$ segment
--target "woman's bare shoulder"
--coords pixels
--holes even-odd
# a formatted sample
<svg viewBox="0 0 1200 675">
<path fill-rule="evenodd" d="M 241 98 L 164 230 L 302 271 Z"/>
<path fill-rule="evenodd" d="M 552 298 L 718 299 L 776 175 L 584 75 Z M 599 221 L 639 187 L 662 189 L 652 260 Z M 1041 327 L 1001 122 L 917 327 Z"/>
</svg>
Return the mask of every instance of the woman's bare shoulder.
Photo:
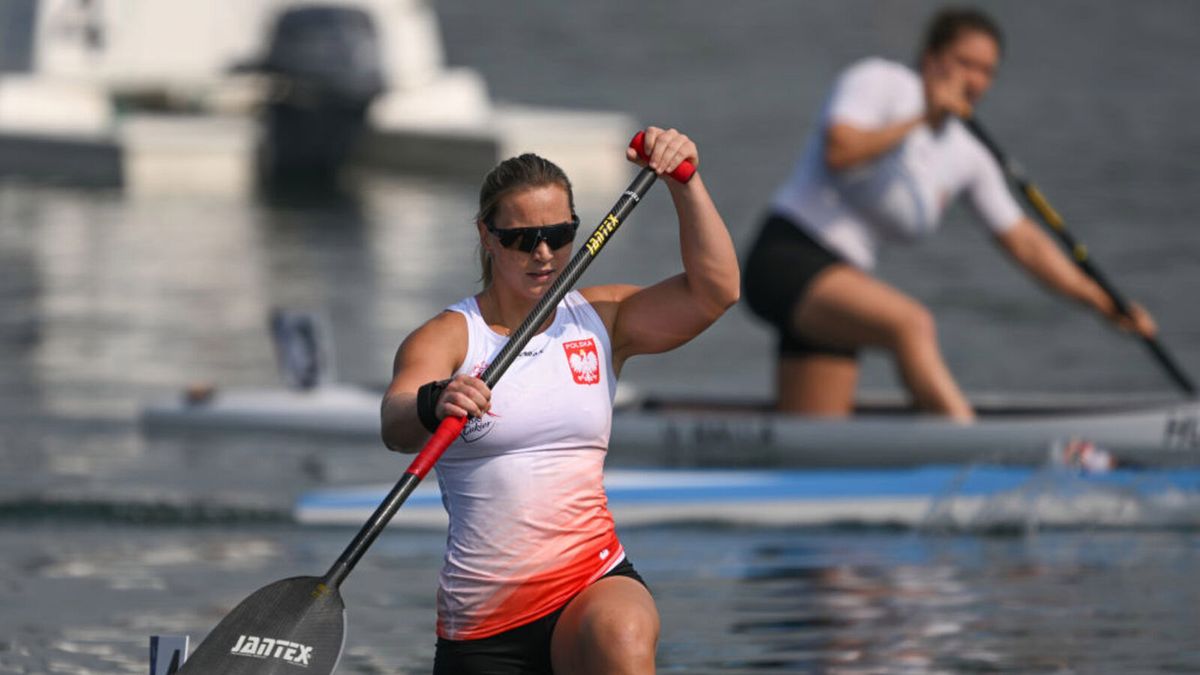
<svg viewBox="0 0 1200 675">
<path fill-rule="evenodd" d="M 431 318 L 410 333 L 401 344 L 397 352 L 396 367 L 399 368 L 402 364 L 425 360 L 442 361 L 448 359 L 459 363 L 465 355 L 468 341 L 467 319 L 462 313 L 451 310 L 445 310 Z"/>
</svg>

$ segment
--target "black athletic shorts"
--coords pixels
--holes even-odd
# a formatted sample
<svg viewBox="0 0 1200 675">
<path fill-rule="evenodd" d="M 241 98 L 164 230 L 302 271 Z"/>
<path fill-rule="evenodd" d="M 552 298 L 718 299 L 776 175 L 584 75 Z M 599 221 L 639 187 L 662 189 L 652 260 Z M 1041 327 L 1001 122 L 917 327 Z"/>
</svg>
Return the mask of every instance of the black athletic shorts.
<svg viewBox="0 0 1200 675">
<path fill-rule="evenodd" d="M 565 609 L 565 605 L 551 613 L 531 622 L 496 635 L 474 640 L 449 640 L 439 637 L 436 646 L 433 675 L 553 675 L 550 652 L 552 634 L 560 616 Z M 622 576 L 630 577 L 645 586 L 645 582 L 626 558 L 603 577 Z"/>
<path fill-rule="evenodd" d="M 799 334 L 792 327 L 792 318 L 796 307 L 815 278 L 828 267 L 835 264 L 846 264 L 845 261 L 808 235 L 799 227 L 782 215 L 772 214 L 765 219 L 758 236 L 743 266 L 743 293 L 749 308 L 760 318 L 775 327 L 779 337 L 778 348 L 779 355 L 796 357 L 812 354 L 820 354 L 855 357 L 858 350 L 834 345 L 823 344 Z"/>
</svg>

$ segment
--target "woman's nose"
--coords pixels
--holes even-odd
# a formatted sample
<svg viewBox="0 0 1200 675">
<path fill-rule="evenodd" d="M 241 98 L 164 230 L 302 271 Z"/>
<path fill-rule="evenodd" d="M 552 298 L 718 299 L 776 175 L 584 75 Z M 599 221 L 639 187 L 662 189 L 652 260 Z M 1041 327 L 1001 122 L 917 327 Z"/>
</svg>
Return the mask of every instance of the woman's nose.
<svg viewBox="0 0 1200 675">
<path fill-rule="evenodd" d="M 548 243 L 544 240 L 540 240 L 537 244 L 532 252 L 535 259 L 542 260 L 548 260 L 553 258 L 553 252 Z"/>
</svg>

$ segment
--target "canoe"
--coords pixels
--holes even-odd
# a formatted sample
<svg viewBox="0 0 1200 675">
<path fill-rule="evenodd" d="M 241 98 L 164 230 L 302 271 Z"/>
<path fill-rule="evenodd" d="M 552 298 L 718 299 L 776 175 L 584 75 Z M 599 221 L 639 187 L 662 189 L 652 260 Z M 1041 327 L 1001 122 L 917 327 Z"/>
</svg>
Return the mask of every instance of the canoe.
<svg viewBox="0 0 1200 675">
<path fill-rule="evenodd" d="M 1033 466 L 1043 464 L 1070 441 L 1085 441 L 1109 453 L 1118 464 L 1146 466 L 1200 465 L 1200 402 L 1144 396 L 1065 395 L 1035 394 L 1009 395 L 974 395 L 978 420 L 967 425 L 936 416 L 916 414 L 896 399 L 863 400 L 855 417 L 843 419 L 815 418 L 775 413 L 764 404 L 645 399 L 615 416 L 610 461 L 636 463 L 645 454 L 655 466 L 803 467 L 895 467 L 972 462 Z"/>
<path fill-rule="evenodd" d="M 1119 469 L 1095 474 L 1064 466 L 1030 467 L 957 465 L 894 469 L 718 470 L 695 469 L 608 469 L 604 480 L 610 507 L 619 527 L 687 523 L 721 523 L 766 526 L 892 526 L 986 530 L 1040 527 L 1195 527 L 1200 523 L 1200 468 Z M 301 495 L 292 512 L 298 522 L 309 525 L 361 526 L 385 497 L 391 485 L 369 485 L 319 489 Z M 425 480 L 394 518 L 392 527 L 443 528 L 447 522 L 436 480 Z"/>
<path fill-rule="evenodd" d="M 774 413 L 764 401 L 730 401 L 652 397 L 628 389 L 619 392 L 610 445 L 609 466 L 758 468 L 897 467 L 975 462 L 1030 466 L 1043 464 L 1054 449 L 1073 439 L 1089 442 L 1115 456 L 1117 464 L 1143 466 L 1200 465 L 1200 401 L 1153 395 L 980 394 L 972 396 L 980 417 L 975 423 L 963 424 L 912 412 L 898 396 L 863 396 L 856 416 L 841 420 Z M 274 389 L 197 389 L 145 406 L 141 421 L 150 433 L 188 430 L 214 432 L 246 431 L 323 434 L 378 440 L 380 389 L 348 385 L 324 385 L 310 390 Z"/>
</svg>

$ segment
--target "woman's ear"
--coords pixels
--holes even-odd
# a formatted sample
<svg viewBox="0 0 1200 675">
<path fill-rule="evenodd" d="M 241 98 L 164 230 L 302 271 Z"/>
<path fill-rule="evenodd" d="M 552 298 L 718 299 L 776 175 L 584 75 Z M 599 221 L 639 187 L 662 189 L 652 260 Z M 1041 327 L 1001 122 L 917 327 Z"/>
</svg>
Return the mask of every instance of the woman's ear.
<svg viewBox="0 0 1200 675">
<path fill-rule="evenodd" d="M 486 225 L 481 220 L 476 220 L 477 231 L 479 236 L 480 246 L 488 255 L 492 255 L 491 242 L 490 238 L 488 236 L 489 232 Z"/>
</svg>

